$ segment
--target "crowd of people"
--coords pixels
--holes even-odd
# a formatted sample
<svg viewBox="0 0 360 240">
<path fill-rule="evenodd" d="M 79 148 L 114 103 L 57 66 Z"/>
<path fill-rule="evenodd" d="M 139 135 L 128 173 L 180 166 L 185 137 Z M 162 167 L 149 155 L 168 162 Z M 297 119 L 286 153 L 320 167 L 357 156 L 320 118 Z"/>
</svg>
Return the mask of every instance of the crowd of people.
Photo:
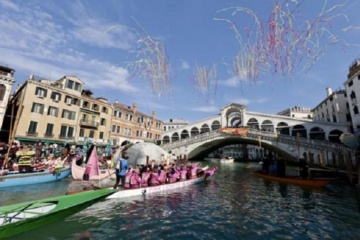
<svg viewBox="0 0 360 240">
<path fill-rule="evenodd" d="M 146 165 L 139 165 L 135 167 L 129 165 L 128 161 L 128 157 L 125 152 L 122 157 L 118 157 L 115 163 L 117 179 L 115 184 L 114 189 L 118 188 L 120 181 L 121 183 L 121 187 L 127 189 L 131 188 L 131 189 L 150 186 L 155 186 L 168 183 L 173 183 L 179 181 L 184 181 L 195 178 L 202 177 L 206 178 L 214 174 L 218 167 L 215 166 L 209 170 L 205 169 L 198 165 L 193 163 L 187 165 L 183 164 L 168 163 L 164 160 L 159 163 L 161 164 L 155 164 L 155 160 L 151 161 L 151 163 Z"/>
</svg>

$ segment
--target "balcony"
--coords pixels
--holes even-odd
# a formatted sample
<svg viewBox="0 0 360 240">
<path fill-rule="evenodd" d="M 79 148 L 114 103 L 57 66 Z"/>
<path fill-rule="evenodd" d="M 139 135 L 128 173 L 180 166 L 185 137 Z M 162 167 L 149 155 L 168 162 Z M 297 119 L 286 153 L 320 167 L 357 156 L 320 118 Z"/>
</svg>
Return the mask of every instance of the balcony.
<svg viewBox="0 0 360 240">
<path fill-rule="evenodd" d="M 38 132 L 28 132 L 27 130 L 26 135 L 26 136 L 35 137 L 39 136 L 38 135 Z"/>
<path fill-rule="evenodd" d="M 71 136 L 59 135 L 58 138 L 61 139 L 73 140 L 74 138 L 74 136 Z"/>
<path fill-rule="evenodd" d="M 94 121 L 83 121 L 83 119 L 80 123 L 80 125 L 84 127 L 97 128 L 99 125 L 99 123 Z"/>
</svg>

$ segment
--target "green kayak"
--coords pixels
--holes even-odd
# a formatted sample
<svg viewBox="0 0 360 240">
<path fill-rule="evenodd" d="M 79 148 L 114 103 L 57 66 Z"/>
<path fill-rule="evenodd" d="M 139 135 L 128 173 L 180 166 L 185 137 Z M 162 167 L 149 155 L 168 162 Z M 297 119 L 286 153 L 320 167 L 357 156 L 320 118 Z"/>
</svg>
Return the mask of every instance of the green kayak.
<svg viewBox="0 0 360 240">
<path fill-rule="evenodd" d="M 64 218 L 89 206 L 97 200 L 99 200 L 113 193 L 114 190 L 107 188 L 103 189 L 87 191 L 75 194 L 48 198 L 0 207 L 0 239 L 15 235 L 27 231 Z"/>
</svg>

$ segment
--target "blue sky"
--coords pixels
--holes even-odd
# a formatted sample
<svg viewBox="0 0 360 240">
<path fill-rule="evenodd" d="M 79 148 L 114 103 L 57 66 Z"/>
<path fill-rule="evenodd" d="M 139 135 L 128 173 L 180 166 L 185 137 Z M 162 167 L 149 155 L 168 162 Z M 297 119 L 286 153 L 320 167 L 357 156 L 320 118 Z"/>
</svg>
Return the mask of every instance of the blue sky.
<svg viewBox="0 0 360 240">
<path fill-rule="evenodd" d="M 95 97 L 105 97 L 112 102 L 116 100 L 127 105 L 131 105 L 136 102 L 140 111 L 149 114 L 155 110 L 159 119 L 165 121 L 171 118 L 195 121 L 220 113 L 220 108 L 234 102 L 246 105 L 251 112 L 276 113 L 289 107 L 297 106 L 313 108 L 326 97 L 326 88 L 330 87 L 334 90 L 342 88 L 351 62 L 360 55 L 356 39 L 360 37 L 360 19 L 357 15 L 360 8 L 360 1 L 355 0 L 343 1 L 303 1 L 297 0 L 281 1 L 283 10 L 287 6 L 292 9 L 291 24 L 300 34 L 311 20 L 326 20 L 313 27 L 307 36 L 308 43 L 307 50 L 287 47 L 298 39 L 287 37 L 282 43 L 292 61 L 291 67 L 285 67 L 285 75 L 275 71 L 273 59 L 267 56 L 261 61 L 269 64 L 269 68 L 261 68 L 256 79 L 251 79 L 245 74 L 234 74 L 233 59 L 247 42 L 252 47 L 256 41 L 255 34 L 261 32 L 255 23 L 255 19 L 261 24 L 263 32 L 269 32 L 267 23 L 275 1 L 263 0 L 230 0 L 226 1 L 212 0 L 134 0 L 130 1 L 106 0 L 69 1 L 41 0 L 0 0 L 0 63 L 15 69 L 16 85 L 25 81 L 30 74 L 54 80 L 66 75 L 76 75 L 86 83 L 85 87 L 92 89 Z M 169 76 L 168 84 L 154 80 L 163 92 L 156 91 L 151 85 L 152 77 L 142 77 L 145 72 L 138 71 L 139 75 L 134 74 L 129 67 L 142 60 L 156 58 L 160 55 L 167 57 L 165 74 Z M 149 47 L 147 57 L 141 55 L 143 48 L 138 44 L 147 37 L 165 45 L 166 55 L 162 54 Z M 209 70 L 216 69 L 212 77 L 204 78 L 209 87 L 209 94 L 197 88 L 200 78 L 194 77 L 198 70 L 205 67 Z M 230 27 L 230 22 L 234 23 L 242 38 L 241 42 Z M 283 16 L 275 20 L 278 27 L 287 24 Z M 267 45 L 266 40 L 261 39 L 263 45 Z M 341 7 L 334 7 L 346 3 Z"/>
</svg>

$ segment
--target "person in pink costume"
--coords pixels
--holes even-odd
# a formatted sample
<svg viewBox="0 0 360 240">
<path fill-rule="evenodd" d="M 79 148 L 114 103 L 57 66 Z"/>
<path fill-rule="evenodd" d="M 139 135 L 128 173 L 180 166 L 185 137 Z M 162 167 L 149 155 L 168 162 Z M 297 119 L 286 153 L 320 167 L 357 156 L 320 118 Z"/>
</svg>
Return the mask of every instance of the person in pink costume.
<svg viewBox="0 0 360 240">
<path fill-rule="evenodd" d="M 164 169 L 160 169 L 158 173 L 159 175 L 158 180 L 160 184 L 164 184 L 166 181 L 166 173 Z"/>
<path fill-rule="evenodd" d="M 212 166 L 214 167 L 209 170 L 205 171 L 204 178 L 205 180 L 209 177 L 213 175 L 216 171 L 217 170 L 217 166 Z"/>
<path fill-rule="evenodd" d="M 135 188 L 139 188 L 140 187 L 141 179 L 138 173 L 139 172 L 134 171 L 133 172 L 130 178 L 130 188 L 135 189 Z"/>
<path fill-rule="evenodd" d="M 132 172 L 132 168 L 130 167 L 127 172 L 125 176 L 125 179 L 124 188 L 130 188 L 130 179 L 133 173 Z"/>
<path fill-rule="evenodd" d="M 160 183 L 158 179 L 159 177 L 157 169 L 156 169 L 151 173 L 150 180 L 150 185 L 153 186 L 159 185 Z"/>
<path fill-rule="evenodd" d="M 173 183 L 177 181 L 177 180 L 180 176 L 180 174 L 178 170 L 177 171 L 174 164 L 173 164 L 170 170 L 170 171 L 169 175 L 168 173 L 169 183 Z"/>
<path fill-rule="evenodd" d="M 151 170 L 147 167 L 145 171 L 141 174 L 141 184 L 140 182 L 141 187 L 147 187 L 149 184 L 150 177 L 150 173 L 149 170 Z"/>
<path fill-rule="evenodd" d="M 184 181 L 187 180 L 187 172 L 188 172 L 185 166 L 182 165 L 179 172 L 180 172 L 180 181 Z"/>
</svg>

